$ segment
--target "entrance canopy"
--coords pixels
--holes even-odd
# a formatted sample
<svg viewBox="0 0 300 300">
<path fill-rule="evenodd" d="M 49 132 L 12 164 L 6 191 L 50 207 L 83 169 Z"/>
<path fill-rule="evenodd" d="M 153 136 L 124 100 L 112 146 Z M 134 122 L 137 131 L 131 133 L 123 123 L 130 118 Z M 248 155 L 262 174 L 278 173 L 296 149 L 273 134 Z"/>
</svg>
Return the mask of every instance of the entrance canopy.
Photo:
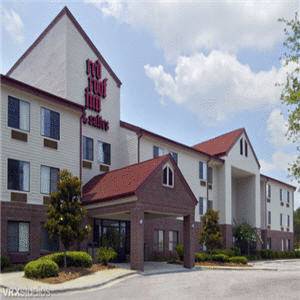
<svg viewBox="0 0 300 300">
<path fill-rule="evenodd" d="M 157 158 L 99 175 L 90 180 L 83 188 L 83 203 L 86 207 L 90 217 L 130 220 L 130 262 L 133 269 L 143 270 L 144 254 L 144 218 L 183 217 L 184 222 L 185 267 L 192 267 L 194 263 L 194 251 L 193 247 L 194 229 L 194 212 L 197 201 L 194 195 L 172 157 L 168 154 Z"/>
</svg>

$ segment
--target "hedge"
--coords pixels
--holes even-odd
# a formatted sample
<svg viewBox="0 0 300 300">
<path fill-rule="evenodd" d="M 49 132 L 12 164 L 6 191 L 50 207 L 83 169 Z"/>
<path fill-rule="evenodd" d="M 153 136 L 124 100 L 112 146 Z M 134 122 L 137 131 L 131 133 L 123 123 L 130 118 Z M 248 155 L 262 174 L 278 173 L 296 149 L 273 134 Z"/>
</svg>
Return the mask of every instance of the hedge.
<svg viewBox="0 0 300 300">
<path fill-rule="evenodd" d="M 1 263 L 1 270 L 3 270 L 5 268 L 9 267 L 11 264 L 9 258 L 6 256 L 2 256 L 0 257 Z"/>
<path fill-rule="evenodd" d="M 183 244 L 177 244 L 175 249 L 180 260 L 183 261 L 184 257 L 184 248 Z"/>
<path fill-rule="evenodd" d="M 28 278 L 42 278 L 58 276 L 59 268 L 57 264 L 53 261 L 49 259 L 37 259 L 26 264 L 25 269 L 24 267 L 25 276 Z"/>
<path fill-rule="evenodd" d="M 97 251 L 97 257 L 98 261 L 105 265 L 109 264 L 107 263 L 109 262 L 117 257 L 117 252 L 112 248 L 104 247 L 100 247 Z"/>
<path fill-rule="evenodd" d="M 229 259 L 229 263 L 240 264 L 247 264 L 248 261 L 246 257 L 242 256 L 233 256 L 235 257 L 230 257 Z"/>
<path fill-rule="evenodd" d="M 66 255 L 67 257 L 67 266 L 70 267 L 83 267 L 88 268 L 92 266 L 92 257 L 87 253 L 83 251 L 67 251 Z M 40 259 L 49 259 L 55 262 L 60 268 L 64 267 L 64 252 L 57 252 L 43 257 Z"/>
<path fill-rule="evenodd" d="M 248 258 L 259 259 L 283 259 L 296 258 L 300 258 L 300 252 L 299 250 L 289 251 L 274 251 L 267 249 L 262 249 L 264 250 L 257 251 L 256 255 L 254 257 L 250 257 Z"/>
<path fill-rule="evenodd" d="M 195 253 L 195 260 L 196 262 L 200 262 L 209 261 L 211 257 L 207 253 L 199 252 L 197 253 Z"/>
<path fill-rule="evenodd" d="M 221 262 L 227 262 L 229 261 L 229 257 L 227 255 L 223 254 L 213 254 L 212 256 L 211 254 L 211 259 L 212 261 Z"/>
<path fill-rule="evenodd" d="M 212 254 L 222 254 L 227 256 L 230 257 L 236 256 L 236 254 L 234 250 L 230 249 L 217 249 L 219 250 L 214 250 L 213 249 Z"/>
</svg>

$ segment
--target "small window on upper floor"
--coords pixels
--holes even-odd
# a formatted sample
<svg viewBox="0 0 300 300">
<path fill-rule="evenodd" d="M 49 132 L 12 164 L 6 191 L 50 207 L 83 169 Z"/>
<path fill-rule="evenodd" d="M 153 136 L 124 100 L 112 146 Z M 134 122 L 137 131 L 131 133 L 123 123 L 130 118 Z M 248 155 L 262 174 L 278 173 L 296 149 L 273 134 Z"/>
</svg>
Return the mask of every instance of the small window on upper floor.
<svg viewBox="0 0 300 300">
<path fill-rule="evenodd" d="M 83 146 L 83 159 L 86 160 L 93 161 L 93 139 L 85 136 L 83 136 L 82 144 Z"/>
<path fill-rule="evenodd" d="M 271 186 L 268 182 L 266 185 L 266 197 L 267 199 L 271 199 Z"/>
<path fill-rule="evenodd" d="M 30 127 L 29 122 L 30 124 L 30 105 L 29 103 L 10 96 L 8 98 L 8 127 L 10 127 L 21 130 L 25 131 L 29 131 Z"/>
<path fill-rule="evenodd" d="M 153 146 L 153 158 L 154 158 L 164 155 L 165 152 L 164 149 L 157 146 Z"/>
<path fill-rule="evenodd" d="M 243 155 L 243 138 L 241 138 L 240 141 L 240 155 Z"/>
<path fill-rule="evenodd" d="M 282 203 L 283 199 L 283 191 L 284 190 L 280 189 L 280 200 Z"/>
<path fill-rule="evenodd" d="M 174 152 L 170 152 L 171 156 L 172 156 L 176 163 L 177 165 L 178 163 L 178 153 Z"/>
<path fill-rule="evenodd" d="M 248 144 L 246 140 L 245 141 L 245 156 L 248 157 Z"/>
<path fill-rule="evenodd" d="M 213 171 L 212 167 L 208 167 L 208 171 L 206 172 L 208 172 L 207 177 L 208 183 L 211 184 L 213 183 Z"/>
<path fill-rule="evenodd" d="M 45 108 L 41 108 L 41 135 L 47 137 L 58 140 L 60 139 L 60 115 L 59 113 Z"/>
<path fill-rule="evenodd" d="M 287 203 L 291 202 L 290 201 L 290 193 L 291 192 L 287 191 Z"/>
<path fill-rule="evenodd" d="M 174 172 L 172 168 L 168 165 L 166 165 L 163 169 L 163 185 L 169 187 L 174 187 Z"/>
<path fill-rule="evenodd" d="M 199 176 L 200 180 L 205 180 L 206 182 L 207 178 L 207 163 L 202 161 L 200 161 L 199 164 Z"/>
</svg>

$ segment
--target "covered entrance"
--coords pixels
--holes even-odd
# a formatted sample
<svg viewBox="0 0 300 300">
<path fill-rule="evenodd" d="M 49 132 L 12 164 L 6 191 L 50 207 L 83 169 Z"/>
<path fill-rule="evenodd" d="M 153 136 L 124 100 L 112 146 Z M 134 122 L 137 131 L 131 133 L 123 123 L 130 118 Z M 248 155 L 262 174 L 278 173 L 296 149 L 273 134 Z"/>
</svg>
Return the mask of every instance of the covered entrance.
<svg viewBox="0 0 300 300">
<path fill-rule="evenodd" d="M 184 250 L 184 266 L 191 269 L 194 265 L 194 212 L 197 201 L 173 159 L 168 155 L 154 159 L 120 169 L 109 172 L 104 175 L 96 176 L 89 182 L 85 186 L 83 191 L 84 195 L 83 201 L 88 211 L 89 216 L 94 223 L 94 231 L 99 238 L 100 243 L 109 243 L 120 249 L 115 249 L 119 254 L 120 258 L 125 256 L 129 245 L 129 258 L 131 268 L 137 270 L 144 270 L 145 234 L 145 220 L 150 219 L 175 218 L 181 217 L 183 219 L 182 226 Z M 164 178 L 166 167 L 168 172 L 167 178 L 172 177 L 171 184 L 167 185 L 164 184 Z"/>
</svg>

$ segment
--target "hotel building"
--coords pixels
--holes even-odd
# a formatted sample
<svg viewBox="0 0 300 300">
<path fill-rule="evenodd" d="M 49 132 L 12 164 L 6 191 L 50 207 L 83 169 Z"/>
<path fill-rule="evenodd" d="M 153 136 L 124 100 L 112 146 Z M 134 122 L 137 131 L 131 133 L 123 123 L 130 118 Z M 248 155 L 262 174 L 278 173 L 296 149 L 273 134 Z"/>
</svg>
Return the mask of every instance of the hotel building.
<svg viewBox="0 0 300 300">
<path fill-rule="evenodd" d="M 1 227 L 1 254 L 9 256 L 13 262 L 24 262 L 59 248 L 58 241 L 50 238 L 43 225 L 46 219 L 46 211 L 50 193 L 55 190 L 59 170 L 66 169 L 82 179 L 82 202 L 87 210 L 87 218 L 93 229 L 86 242 L 80 246 L 86 250 L 108 243 L 116 249 L 120 260 L 129 259 L 133 269 L 143 270 L 143 261 L 172 254 L 178 242 L 184 244 L 186 267 L 192 267 L 194 262 L 194 252 L 202 248 L 198 241 L 202 215 L 210 208 L 219 211 L 220 223 L 224 247 L 233 247 L 233 226 L 245 222 L 256 228 L 257 236 L 256 247 L 278 250 L 289 250 L 293 248 L 293 204 L 295 187 L 260 173 L 260 166 L 253 147 L 245 129 L 237 129 L 193 146 L 186 145 L 120 120 L 120 94 L 121 82 L 68 9 L 64 8 L 6 74 L 1 76 L 0 151 L 1 158 L 0 179 Z"/>
</svg>

